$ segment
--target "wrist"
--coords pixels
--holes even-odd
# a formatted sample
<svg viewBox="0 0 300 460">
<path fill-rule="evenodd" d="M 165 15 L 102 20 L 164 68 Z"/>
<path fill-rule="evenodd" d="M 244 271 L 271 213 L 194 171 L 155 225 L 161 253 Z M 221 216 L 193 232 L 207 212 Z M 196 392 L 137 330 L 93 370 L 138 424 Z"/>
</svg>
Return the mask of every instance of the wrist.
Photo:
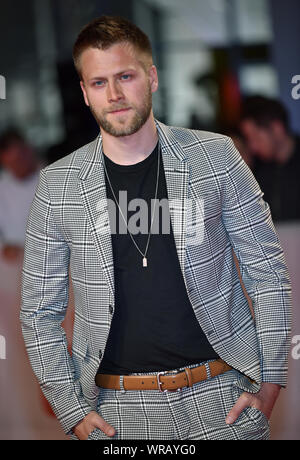
<svg viewBox="0 0 300 460">
<path fill-rule="evenodd" d="M 276 400 L 279 394 L 281 387 L 279 384 L 275 384 L 270 382 L 263 382 L 261 385 L 260 391 L 258 392 L 262 395 L 264 395 L 268 398 L 270 398 Z"/>
<path fill-rule="evenodd" d="M 266 387 L 277 391 L 281 391 L 279 390 L 283 387 L 280 385 L 275 383 L 269 382 L 262 382 L 262 387 Z"/>
</svg>

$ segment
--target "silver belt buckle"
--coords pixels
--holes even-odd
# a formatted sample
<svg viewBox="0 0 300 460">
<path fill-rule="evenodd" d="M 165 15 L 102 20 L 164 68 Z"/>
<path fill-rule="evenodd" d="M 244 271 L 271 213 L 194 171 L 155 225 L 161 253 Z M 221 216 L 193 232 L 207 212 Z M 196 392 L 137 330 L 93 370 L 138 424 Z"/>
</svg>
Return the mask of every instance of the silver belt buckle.
<svg viewBox="0 0 300 460">
<path fill-rule="evenodd" d="M 167 389 L 163 390 L 162 391 L 161 385 L 163 384 L 160 380 L 160 375 L 164 375 L 166 373 L 163 371 L 159 372 L 158 372 L 156 377 L 157 377 L 158 388 L 160 392 L 165 392 L 169 391 Z"/>
<path fill-rule="evenodd" d="M 162 372 L 158 372 L 156 376 L 157 378 L 158 388 L 160 392 L 177 392 L 181 391 L 181 388 L 179 388 L 175 390 L 167 390 L 169 389 L 162 390 L 161 385 L 163 384 L 160 380 L 160 375 L 164 375 L 169 372 L 168 371 L 164 372 L 166 371 L 160 371 Z"/>
</svg>

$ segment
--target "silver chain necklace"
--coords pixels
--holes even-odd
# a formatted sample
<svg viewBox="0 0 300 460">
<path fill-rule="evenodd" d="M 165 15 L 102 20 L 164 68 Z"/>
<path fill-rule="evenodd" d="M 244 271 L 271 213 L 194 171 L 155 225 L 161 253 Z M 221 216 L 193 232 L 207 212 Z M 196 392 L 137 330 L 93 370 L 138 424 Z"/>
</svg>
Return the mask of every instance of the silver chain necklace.
<svg viewBox="0 0 300 460">
<path fill-rule="evenodd" d="M 155 213 L 157 197 L 158 184 L 159 180 L 160 158 L 160 149 L 158 146 L 158 154 L 157 175 L 156 185 L 155 196 L 155 200 L 153 213 L 151 223 L 150 230 L 148 236 L 145 252 L 145 253 L 142 252 L 136 243 L 133 237 L 128 228 L 128 226 L 125 218 L 119 205 L 112 187 L 108 174 L 105 163 L 105 160 L 102 153 L 102 158 L 105 172 L 113 195 L 119 210 L 120 214 L 121 214 L 126 226 L 128 232 L 133 242 L 137 249 L 143 257 L 143 267 L 147 267 L 147 260 L 146 256 L 148 249 L 151 233 Z"/>
</svg>

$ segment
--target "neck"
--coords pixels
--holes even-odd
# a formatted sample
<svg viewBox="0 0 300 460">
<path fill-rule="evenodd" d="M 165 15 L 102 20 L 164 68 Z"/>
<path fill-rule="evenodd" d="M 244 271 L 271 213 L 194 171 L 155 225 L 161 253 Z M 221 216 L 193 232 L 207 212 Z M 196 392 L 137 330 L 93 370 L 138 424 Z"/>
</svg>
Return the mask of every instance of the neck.
<svg viewBox="0 0 300 460">
<path fill-rule="evenodd" d="M 277 151 L 275 156 L 275 160 L 279 163 L 283 164 L 283 163 L 287 162 L 292 155 L 295 147 L 295 139 L 291 136 L 287 136 L 281 142 L 277 144 Z"/>
<path fill-rule="evenodd" d="M 100 128 L 102 137 L 103 147 L 106 156 L 116 163 L 123 165 L 130 165 L 141 161 L 151 154 L 157 144 L 158 138 L 157 131 L 152 111 L 150 116 L 146 122 L 139 131 L 129 136 L 115 137 L 107 133 Z"/>
</svg>

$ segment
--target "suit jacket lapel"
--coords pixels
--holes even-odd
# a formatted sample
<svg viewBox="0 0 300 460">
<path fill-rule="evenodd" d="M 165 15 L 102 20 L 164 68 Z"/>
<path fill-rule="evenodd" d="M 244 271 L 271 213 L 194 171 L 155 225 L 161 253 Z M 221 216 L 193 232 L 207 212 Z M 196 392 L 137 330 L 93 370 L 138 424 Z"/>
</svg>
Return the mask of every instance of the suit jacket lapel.
<svg viewBox="0 0 300 460">
<path fill-rule="evenodd" d="M 174 236 L 176 248 L 180 265 L 184 280 L 185 282 L 185 258 L 187 217 L 188 201 L 189 169 L 188 163 L 182 148 L 173 134 L 170 128 L 157 121 L 156 124 L 159 136 L 165 173 L 168 196 L 169 201 L 170 215 Z"/>
<path fill-rule="evenodd" d="M 84 208 L 90 228 L 90 233 L 93 239 L 99 255 L 99 259 L 103 272 L 112 295 L 113 297 L 115 292 L 114 281 L 114 270 L 113 261 L 112 242 L 109 223 L 109 216 L 107 204 L 107 200 L 105 178 L 105 174 L 102 162 L 102 139 L 100 134 L 88 151 L 78 175 L 79 179 L 78 185 Z"/>
</svg>

